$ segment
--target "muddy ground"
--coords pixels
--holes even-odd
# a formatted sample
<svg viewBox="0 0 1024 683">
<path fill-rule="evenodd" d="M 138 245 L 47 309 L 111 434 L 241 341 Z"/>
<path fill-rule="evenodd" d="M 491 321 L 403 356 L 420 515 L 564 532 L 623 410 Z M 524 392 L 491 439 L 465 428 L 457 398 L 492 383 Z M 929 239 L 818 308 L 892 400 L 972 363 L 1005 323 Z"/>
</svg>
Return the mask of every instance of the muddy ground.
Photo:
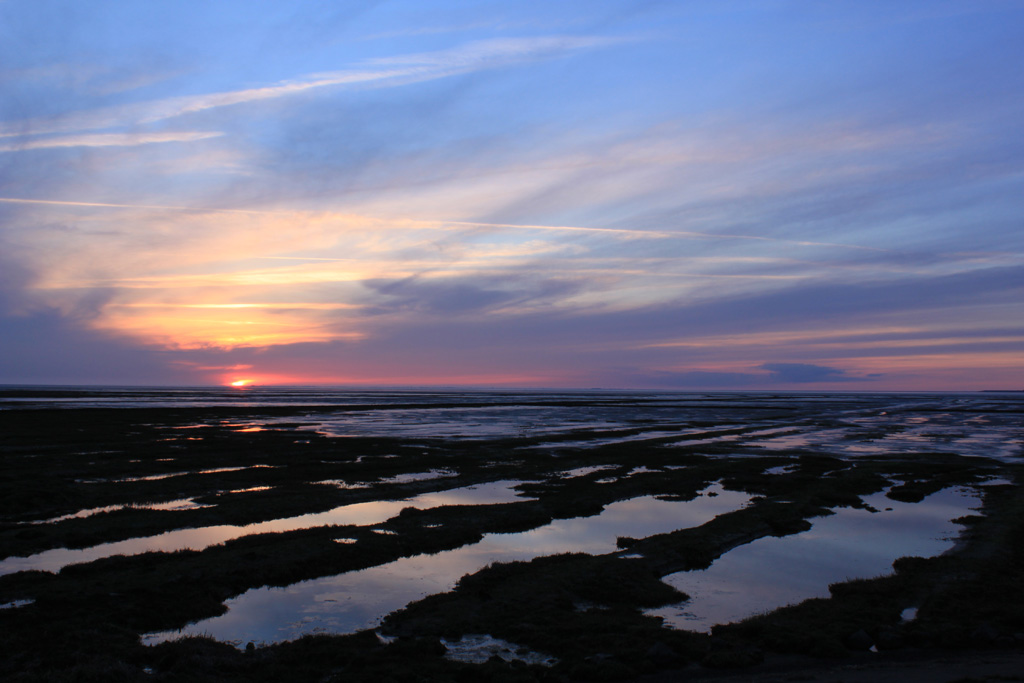
<svg viewBox="0 0 1024 683">
<path fill-rule="evenodd" d="M 383 523 L 365 526 L 326 526 L 246 536 L 201 550 L 119 555 L 48 571 L 16 571 L 0 577 L 0 679 L 18 681 L 504 681 L 695 680 L 740 677 L 744 680 L 888 680 L 910 680 L 931 671 L 932 680 L 1018 680 L 1024 647 L 1024 495 L 1019 449 L 990 457 L 958 448 L 951 433 L 1004 429 L 1008 440 L 1019 437 L 1024 406 L 1015 396 L 977 396 L 955 401 L 885 396 L 830 402 L 778 398 L 695 402 L 671 421 L 659 407 L 657 431 L 646 437 L 644 400 L 602 396 L 630 411 L 630 424 L 539 435 L 524 432 L 487 438 L 331 437 L 310 428 L 322 413 L 366 407 L 280 406 L 58 408 L 39 403 L 0 410 L 0 558 L 26 557 L 57 548 L 83 548 L 183 528 L 260 522 L 374 500 L 399 500 L 419 493 L 510 479 L 521 481 L 522 500 L 500 504 L 407 508 Z M 471 544 L 486 533 L 532 530 L 553 520 L 588 516 L 617 501 L 648 495 L 687 500 L 714 483 L 752 495 L 751 504 L 697 526 L 641 538 L 621 537 L 618 550 L 604 555 L 563 554 L 487 567 L 462 579 L 453 591 L 427 597 L 387 616 L 379 629 L 249 647 L 196 637 L 144 646 L 142 634 L 171 630 L 225 612 L 224 600 L 261 586 L 281 586 Z M 813 599 L 705 633 L 671 630 L 641 609 L 679 602 L 686 597 L 659 579 L 674 572 L 707 567 L 729 550 L 762 537 L 800 533 L 837 508 L 863 506 L 863 497 L 884 491 L 893 500 L 916 502 L 939 489 L 994 481 L 984 488 L 984 509 L 962 520 L 965 530 L 955 551 L 934 558 L 900 558 L 890 576 L 833 584 L 828 599 Z M 450 660 L 444 644 L 468 634 L 489 634 L 523 649 L 478 665 Z M 765 425 L 825 433 L 841 429 L 846 444 L 883 445 L 857 452 L 814 444 L 765 449 Z M 941 415 L 945 429 L 890 451 L 883 444 L 929 414 Z M 549 399 L 551 410 L 592 406 L 583 397 Z M 184 499 L 193 502 L 186 510 L 144 507 Z M 557 660 L 552 666 L 525 661 L 534 650 Z M 901 618 L 907 606 L 918 608 L 915 620 Z M 440 478 L 415 478 L 422 472 L 444 472 Z"/>
</svg>

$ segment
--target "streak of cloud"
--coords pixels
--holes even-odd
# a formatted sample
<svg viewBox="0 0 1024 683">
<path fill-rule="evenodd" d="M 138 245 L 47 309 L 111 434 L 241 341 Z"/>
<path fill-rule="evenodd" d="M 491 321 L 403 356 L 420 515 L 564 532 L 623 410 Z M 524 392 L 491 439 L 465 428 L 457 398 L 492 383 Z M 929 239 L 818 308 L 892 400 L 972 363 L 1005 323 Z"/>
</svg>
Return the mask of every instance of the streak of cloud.
<svg viewBox="0 0 1024 683">
<path fill-rule="evenodd" d="M 0 152 L 6 152 L 75 147 L 128 147 L 160 143 L 183 142 L 193 142 L 218 137 L 223 134 L 219 132 L 177 132 L 175 133 L 143 133 L 139 134 L 123 133 L 114 133 L 68 136 L 29 140 L 17 143 L 0 144 Z"/>
<path fill-rule="evenodd" d="M 574 386 L 831 389 L 968 388 L 1021 384 L 1024 236 L 1020 229 L 1023 92 L 1021 10 L 1008 3 L 909 2 L 896 9 L 841 3 L 803 12 L 784 5 L 739 3 L 461 3 L 363 2 L 332 9 L 300 0 L 286 9 L 238 4 L 96 2 L 87 10 L 40 2 L 4 4 L 0 46 L 0 308 L 0 381 L 96 380 L 73 363 L 96 364 L 98 378 L 196 384 L 242 369 L 264 381 L 508 382 Z M 120 353 L 130 372 L 111 367 Z"/>
<path fill-rule="evenodd" d="M 336 86 L 359 86 L 394 87 L 510 65 L 529 60 L 554 57 L 574 51 L 612 46 L 628 40 L 621 37 L 546 36 L 512 39 L 495 39 L 478 41 L 446 50 L 368 60 L 365 66 L 347 70 L 312 74 L 262 87 L 197 95 L 188 95 L 147 102 L 72 114 L 51 120 L 23 121 L 0 126 L 0 137 L 88 130 L 123 125 L 149 124 L 214 109 L 293 96 L 309 91 Z"/>
</svg>

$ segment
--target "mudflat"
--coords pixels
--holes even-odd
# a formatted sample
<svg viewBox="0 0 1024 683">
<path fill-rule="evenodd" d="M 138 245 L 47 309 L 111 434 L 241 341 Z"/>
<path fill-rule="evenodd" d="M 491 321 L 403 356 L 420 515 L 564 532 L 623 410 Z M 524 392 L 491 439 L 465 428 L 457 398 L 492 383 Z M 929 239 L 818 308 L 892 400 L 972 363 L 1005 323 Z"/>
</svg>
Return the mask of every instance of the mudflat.
<svg viewBox="0 0 1024 683">
<path fill-rule="evenodd" d="M 248 392 L 7 388 L 0 392 L 0 675 L 11 680 L 595 680 L 779 679 L 797 674 L 807 680 L 949 680 L 1016 675 L 1024 648 L 1024 496 L 1020 487 L 1024 402 L 1019 394 L 663 394 L 619 392 Z"/>
</svg>

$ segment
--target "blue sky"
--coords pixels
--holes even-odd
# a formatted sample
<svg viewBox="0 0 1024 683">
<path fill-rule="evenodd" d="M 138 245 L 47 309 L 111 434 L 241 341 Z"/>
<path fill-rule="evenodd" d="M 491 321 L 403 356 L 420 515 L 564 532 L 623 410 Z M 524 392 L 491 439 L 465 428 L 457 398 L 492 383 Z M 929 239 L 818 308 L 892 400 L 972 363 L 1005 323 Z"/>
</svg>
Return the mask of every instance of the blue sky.
<svg viewBox="0 0 1024 683">
<path fill-rule="evenodd" d="M 230 382 L 642 387 L 692 389 L 945 390 L 1024 387 L 1024 2 L 1017 0 L 845 2 L 490 2 L 61 2 L 2 0 L 0 15 L 0 383 L 219 384 Z"/>
</svg>

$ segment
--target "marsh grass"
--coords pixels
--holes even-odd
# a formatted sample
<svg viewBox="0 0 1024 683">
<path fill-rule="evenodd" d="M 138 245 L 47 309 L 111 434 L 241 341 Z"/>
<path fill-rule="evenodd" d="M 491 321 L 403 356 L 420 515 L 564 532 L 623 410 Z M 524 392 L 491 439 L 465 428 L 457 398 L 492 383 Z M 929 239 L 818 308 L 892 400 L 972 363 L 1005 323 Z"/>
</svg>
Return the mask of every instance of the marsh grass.
<svg viewBox="0 0 1024 683">
<path fill-rule="evenodd" d="M 254 523 L 380 499 L 395 500 L 470 484 L 517 479 L 525 499 L 510 503 L 407 508 L 382 524 L 325 526 L 246 536 L 204 549 L 110 557 L 49 572 L 25 571 L 0 577 L 0 602 L 34 601 L 0 613 L 0 678 L 23 681 L 409 681 L 509 681 L 620 680 L 682 666 L 748 667 L 775 653 L 842 658 L 855 651 L 860 631 L 882 650 L 903 648 L 1016 647 L 1014 634 L 1024 632 L 1024 505 L 1018 485 L 986 486 L 984 511 L 960 520 L 970 527 L 956 552 L 933 558 L 902 558 L 891 575 L 832 585 L 828 599 L 814 599 L 714 629 L 712 635 L 669 630 L 640 610 L 686 599 L 659 578 L 674 572 L 706 567 L 731 549 L 759 538 L 800 533 L 837 507 L 864 508 L 863 497 L 885 491 L 892 500 L 915 501 L 946 487 L 1019 476 L 1020 464 L 935 450 L 847 458 L 806 448 L 766 452 L 757 444 L 764 438 L 685 445 L 678 435 L 577 447 L 559 445 L 591 439 L 641 435 L 647 423 L 638 403 L 636 429 L 570 431 L 554 437 L 530 432 L 477 441 L 372 437 L 331 438 L 300 427 L 314 422 L 311 408 L 0 410 L 0 554 L 21 557 L 52 548 L 78 548 L 182 528 Z M 688 501 L 713 483 L 755 496 L 749 505 L 697 526 L 641 538 L 621 537 L 618 551 L 603 555 L 565 554 L 490 566 L 462 578 L 453 591 L 428 597 L 386 617 L 384 629 L 398 638 L 386 644 L 369 630 L 347 635 L 309 635 L 294 641 L 246 649 L 193 636 L 146 647 L 139 634 L 173 629 L 225 612 L 224 600 L 261 586 L 281 586 L 476 543 L 486 534 L 528 531 L 557 520 L 596 514 L 612 503 L 645 495 Z M 734 409 L 725 401 L 705 401 L 677 426 L 737 438 L 772 425 L 841 429 L 845 423 L 822 413 L 816 404 L 745 401 Z M 440 640 L 485 633 L 559 658 L 553 668 L 499 660 L 477 665 L 448 661 Z M 129 507 L 49 524 L 25 524 L 104 506 L 185 499 L 212 507 L 170 511 Z M 401 480 L 401 475 L 438 470 L 454 472 L 451 479 Z M 875 439 L 898 430 L 898 425 L 882 431 L 850 430 L 849 440 Z M 367 484 L 367 488 L 346 488 L 313 482 L 332 480 Z M 918 619 L 902 623 L 901 611 L 918 605 Z M 756 416 L 756 426 L 734 426 L 741 415 Z M 573 478 L 559 475 L 582 467 L 593 470 Z M 139 478 L 176 472 L 191 473 L 148 481 Z"/>
</svg>

